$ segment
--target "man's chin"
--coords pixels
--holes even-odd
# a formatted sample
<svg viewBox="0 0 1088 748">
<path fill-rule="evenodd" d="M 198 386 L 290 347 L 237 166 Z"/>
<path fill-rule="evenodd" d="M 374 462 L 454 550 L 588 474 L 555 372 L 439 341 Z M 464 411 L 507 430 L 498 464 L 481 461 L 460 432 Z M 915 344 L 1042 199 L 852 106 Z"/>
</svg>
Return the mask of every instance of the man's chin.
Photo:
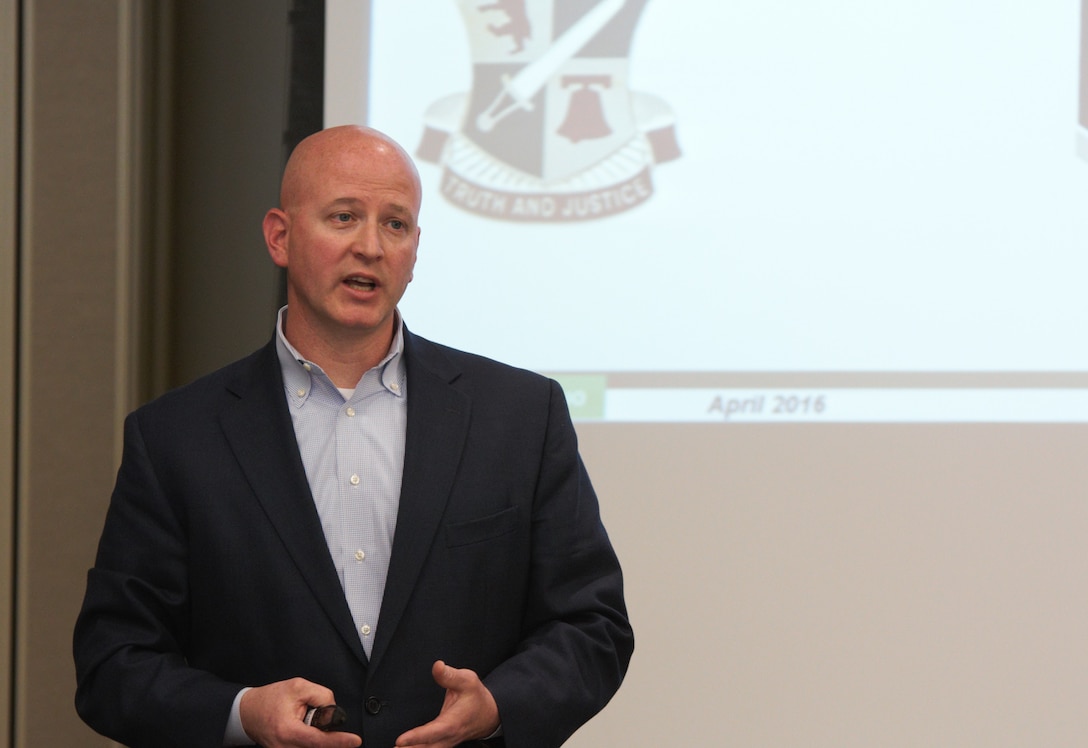
<svg viewBox="0 0 1088 748">
<path fill-rule="evenodd" d="M 350 315 L 340 320 L 338 325 L 345 333 L 366 337 L 376 334 L 381 334 L 392 330 L 393 314 L 383 316 L 371 315 L 364 316 Z"/>
</svg>

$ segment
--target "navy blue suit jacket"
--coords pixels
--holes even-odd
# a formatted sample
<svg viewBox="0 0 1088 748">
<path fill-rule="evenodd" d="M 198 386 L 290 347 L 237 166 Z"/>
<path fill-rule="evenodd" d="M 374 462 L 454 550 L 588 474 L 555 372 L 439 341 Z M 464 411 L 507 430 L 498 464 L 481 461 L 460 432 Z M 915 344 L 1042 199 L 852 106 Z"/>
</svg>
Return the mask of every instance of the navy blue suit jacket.
<svg viewBox="0 0 1088 748">
<path fill-rule="evenodd" d="M 274 341 L 247 358 L 147 404 L 126 418 L 122 463 L 74 636 L 79 714 L 98 731 L 135 748 L 220 746 L 232 701 L 240 688 L 300 676 L 331 688 L 367 748 L 390 748 L 398 735 L 437 716 L 444 695 L 429 673 L 435 659 L 476 671 L 495 696 L 508 747 L 556 747 L 609 700 L 623 679 L 633 648 L 617 559 L 600 520 L 597 500 L 581 462 L 563 394 L 554 381 L 423 340 L 405 331 L 409 399 L 404 472 L 391 564 L 371 658 L 361 647 L 309 490 L 288 411 Z"/>
</svg>

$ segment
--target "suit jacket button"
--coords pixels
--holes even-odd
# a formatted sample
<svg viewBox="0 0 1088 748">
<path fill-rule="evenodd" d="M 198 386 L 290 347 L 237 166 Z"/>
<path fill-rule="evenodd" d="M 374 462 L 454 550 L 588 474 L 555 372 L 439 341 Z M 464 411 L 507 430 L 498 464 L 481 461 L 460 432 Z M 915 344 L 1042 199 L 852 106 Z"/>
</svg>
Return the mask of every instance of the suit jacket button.
<svg viewBox="0 0 1088 748">
<path fill-rule="evenodd" d="M 372 715 L 376 715 L 382 710 L 382 702 L 376 697 L 371 696 L 365 700 L 365 708 L 368 713 Z"/>
</svg>

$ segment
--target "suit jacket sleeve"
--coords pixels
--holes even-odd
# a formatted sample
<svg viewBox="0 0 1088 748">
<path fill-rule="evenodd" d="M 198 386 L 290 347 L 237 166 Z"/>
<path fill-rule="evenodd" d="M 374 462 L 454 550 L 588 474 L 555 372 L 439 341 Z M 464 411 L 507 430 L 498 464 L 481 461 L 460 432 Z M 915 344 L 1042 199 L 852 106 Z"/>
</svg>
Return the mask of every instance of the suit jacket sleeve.
<svg viewBox="0 0 1088 748">
<path fill-rule="evenodd" d="M 549 411 L 531 522 L 532 553 L 522 636 L 517 652 L 487 675 L 484 681 L 498 702 L 507 745 L 530 748 L 558 746 L 605 705 L 622 682 L 633 650 L 633 636 L 626 612 L 620 566 L 600 519 L 597 499 L 579 454 L 565 399 L 558 383 L 550 382 Z"/>
<path fill-rule="evenodd" d="M 189 632 L 187 570 L 188 549 L 178 508 L 170 504 L 148 457 L 137 414 L 130 415 L 125 422 L 123 455 L 95 566 L 88 574 L 87 592 L 74 634 L 77 681 L 76 711 L 96 730 L 130 746 L 163 745 L 220 746 L 233 699 L 242 686 L 191 666 L 183 653 Z"/>
<path fill-rule="evenodd" d="M 331 688 L 350 710 L 352 732 L 361 730 L 365 657 L 324 538 L 295 441 L 273 344 L 249 357 L 145 405 L 126 419 L 123 455 L 96 558 L 74 634 L 78 713 L 96 730 L 134 748 L 221 746 L 233 699 L 240 689 L 299 676 Z"/>
</svg>

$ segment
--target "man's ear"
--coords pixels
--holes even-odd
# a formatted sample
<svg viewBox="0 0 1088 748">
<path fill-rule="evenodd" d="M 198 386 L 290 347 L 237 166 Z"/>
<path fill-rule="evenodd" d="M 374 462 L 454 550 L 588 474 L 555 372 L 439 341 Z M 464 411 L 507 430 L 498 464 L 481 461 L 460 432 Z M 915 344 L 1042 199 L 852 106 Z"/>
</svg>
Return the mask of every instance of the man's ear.
<svg viewBox="0 0 1088 748">
<path fill-rule="evenodd" d="M 408 281 L 411 282 L 414 278 L 414 268 L 416 261 L 418 258 L 418 249 L 421 232 L 421 228 L 417 226 L 416 230 L 415 245 L 413 248 L 412 270 L 410 272 Z"/>
<path fill-rule="evenodd" d="M 286 213 L 277 207 L 268 211 L 263 219 L 262 228 L 268 251 L 272 260 L 277 266 L 286 268 L 288 264 L 288 245 L 287 238 L 289 226 L 289 219 Z"/>
</svg>

